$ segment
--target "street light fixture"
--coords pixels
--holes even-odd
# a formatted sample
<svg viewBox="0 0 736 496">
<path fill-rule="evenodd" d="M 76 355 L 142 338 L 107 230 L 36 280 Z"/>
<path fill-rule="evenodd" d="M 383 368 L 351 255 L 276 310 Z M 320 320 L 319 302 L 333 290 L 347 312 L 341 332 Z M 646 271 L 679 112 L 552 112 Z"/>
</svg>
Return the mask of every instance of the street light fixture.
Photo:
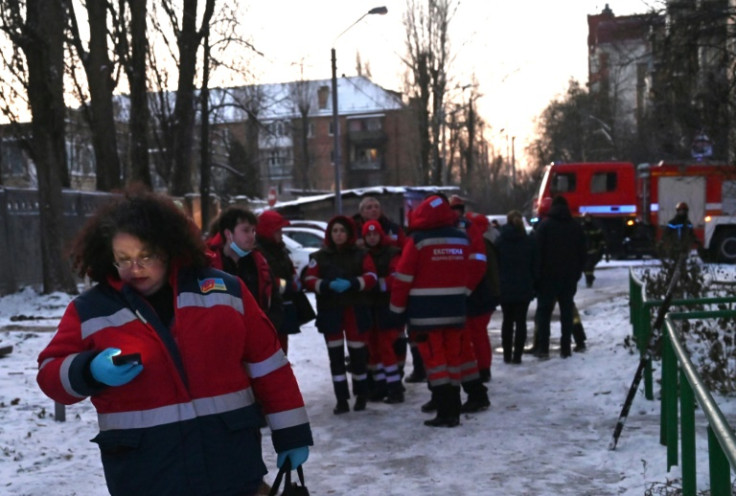
<svg viewBox="0 0 736 496">
<path fill-rule="evenodd" d="M 336 51 L 334 46 L 338 39 L 350 29 L 367 16 L 375 14 L 382 15 L 386 14 L 388 10 L 385 6 L 373 8 L 359 18 L 352 24 L 338 35 L 333 42 L 333 46 L 331 49 L 331 58 L 332 78 L 331 82 L 332 92 L 332 119 L 334 142 L 334 150 L 333 154 L 334 168 L 335 192 L 335 211 L 337 215 L 342 214 L 341 181 L 341 161 L 340 142 L 338 100 L 337 85 L 336 62 Z"/>
</svg>

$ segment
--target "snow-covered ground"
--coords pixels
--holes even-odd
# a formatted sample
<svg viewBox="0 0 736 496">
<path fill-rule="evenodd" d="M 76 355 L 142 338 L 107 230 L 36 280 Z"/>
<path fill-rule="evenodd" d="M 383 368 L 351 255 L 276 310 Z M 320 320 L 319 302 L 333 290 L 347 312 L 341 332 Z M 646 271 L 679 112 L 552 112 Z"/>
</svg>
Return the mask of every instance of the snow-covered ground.
<svg viewBox="0 0 736 496">
<path fill-rule="evenodd" d="M 490 386 L 491 408 L 481 413 L 463 415 L 459 428 L 434 430 L 421 424 L 429 416 L 418 409 L 429 397 L 424 384 L 407 384 L 406 403 L 396 405 L 369 403 L 367 411 L 333 416 L 334 401 L 326 352 L 321 335 L 310 325 L 291 339 L 289 355 L 306 401 L 316 441 L 304 470 L 308 487 L 314 496 L 354 494 L 358 496 L 413 495 L 642 495 L 650 485 L 679 477 L 679 468 L 666 472 L 666 450 L 659 443 L 659 403 L 647 401 L 640 389 L 616 450 L 607 450 L 612 432 L 639 360 L 623 343 L 630 333 L 627 272 L 633 263 L 610 262 L 599 265 L 595 287 L 588 289 L 581 285 L 576 298 L 588 337 L 588 350 L 563 360 L 553 351 L 551 360 L 543 361 L 525 355 L 522 365 L 504 364 L 500 358 L 500 310 L 488 326 L 495 349 Z M 96 416 L 88 401 L 66 408 L 67 422 L 58 422 L 53 419 L 54 405 L 35 385 L 36 356 L 51 338 L 51 331 L 71 297 L 60 293 L 44 297 L 29 290 L 0 298 L 0 344 L 13 344 L 14 352 L 0 360 L 0 495 L 97 496 L 107 494 L 97 447 L 88 441 L 96 435 Z M 701 421 L 698 430 L 698 488 L 703 491 L 708 485 L 705 428 Z M 270 470 L 268 482 L 275 476 L 275 458 L 268 436 L 264 437 L 264 456 Z M 727 400 L 723 406 L 729 419 L 733 419 L 736 403 Z M 553 338 L 559 338 L 559 325 L 552 325 Z"/>
</svg>

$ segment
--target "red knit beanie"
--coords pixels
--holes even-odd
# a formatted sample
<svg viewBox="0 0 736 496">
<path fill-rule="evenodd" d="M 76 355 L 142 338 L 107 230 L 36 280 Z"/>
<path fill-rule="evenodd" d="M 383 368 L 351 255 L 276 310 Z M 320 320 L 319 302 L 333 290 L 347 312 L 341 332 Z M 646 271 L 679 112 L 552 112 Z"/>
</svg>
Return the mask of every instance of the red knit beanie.
<svg viewBox="0 0 736 496">
<path fill-rule="evenodd" d="M 362 236 L 365 237 L 368 232 L 372 232 L 376 231 L 384 238 L 385 234 L 380 223 L 375 220 L 371 220 L 364 223 L 362 227 Z"/>
<path fill-rule="evenodd" d="M 277 212 L 273 210 L 265 210 L 258 217 L 258 221 L 256 227 L 256 234 L 260 237 L 272 240 L 274 235 L 277 230 L 286 226 L 290 225 L 290 222 Z"/>
</svg>

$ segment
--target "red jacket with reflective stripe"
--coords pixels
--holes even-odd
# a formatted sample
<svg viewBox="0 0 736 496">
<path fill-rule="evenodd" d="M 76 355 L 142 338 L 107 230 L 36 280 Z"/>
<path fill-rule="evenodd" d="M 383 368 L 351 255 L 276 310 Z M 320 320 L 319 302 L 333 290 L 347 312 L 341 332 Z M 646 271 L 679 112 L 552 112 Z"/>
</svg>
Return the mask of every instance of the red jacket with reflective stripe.
<svg viewBox="0 0 736 496">
<path fill-rule="evenodd" d="M 169 330 L 160 322 L 152 307 L 132 288 L 114 280 L 99 284 L 77 297 L 67 309 L 50 344 L 40 353 L 38 380 L 41 389 L 54 400 L 68 405 L 89 397 L 97 410 L 101 432 L 95 440 L 102 450 L 110 494 L 211 494 L 240 487 L 231 484 L 261 477 L 266 471 L 260 456 L 259 430 L 263 412 L 271 428 L 276 452 L 312 444 L 311 432 L 299 387 L 278 342 L 276 332 L 240 279 L 215 269 L 183 270 L 173 272 L 170 283 L 174 291 L 174 322 Z M 89 362 L 101 351 L 109 347 L 121 348 L 123 354 L 140 352 L 144 370 L 128 384 L 113 388 L 95 382 L 89 371 Z M 134 449 L 140 449 L 140 457 L 104 457 L 106 450 Z"/>
<path fill-rule="evenodd" d="M 434 196 L 424 200 L 412 213 L 409 226 L 412 233 L 404 247 L 397 267 L 391 290 L 390 311 L 397 313 L 405 312 L 409 330 L 420 331 L 464 326 L 467 312 L 467 297 L 470 292 L 469 283 L 476 279 L 471 274 L 473 263 L 470 259 L 470 242 L 466 233 L 454 226 L 457 217 L 451 210 L 446 200 Z"/>
</svg>

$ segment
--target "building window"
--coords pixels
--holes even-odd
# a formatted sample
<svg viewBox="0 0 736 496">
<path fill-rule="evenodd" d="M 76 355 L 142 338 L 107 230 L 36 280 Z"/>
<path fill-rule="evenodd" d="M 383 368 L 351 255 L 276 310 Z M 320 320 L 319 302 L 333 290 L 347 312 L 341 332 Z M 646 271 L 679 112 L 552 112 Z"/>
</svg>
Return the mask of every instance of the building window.
<svg viewBox="0 0 736 496">
<path fill-rule="evenodd" d="M 334 125 L 333 120 L 330 120 L 329 123 L 329 129 L 328 133 L 330 136 L 334 136 Z"/>
<path fill-rule="evenodd" d="M 279 147 L 270 149 L 266 153 L 266 158 L 269 176 L 271 178 L 282 178 L 291 176 L 293 167 L 293 162 L 292 149 L 288 147 Z"/>
<path fill-rule="evenodd" d="M 377 148 L 367 148 L 355 148 L 351 154 L 350 168 L 354 170 L 377 170 L 381 169 L 381 163 L 379 151 Z"/>
</svg>

